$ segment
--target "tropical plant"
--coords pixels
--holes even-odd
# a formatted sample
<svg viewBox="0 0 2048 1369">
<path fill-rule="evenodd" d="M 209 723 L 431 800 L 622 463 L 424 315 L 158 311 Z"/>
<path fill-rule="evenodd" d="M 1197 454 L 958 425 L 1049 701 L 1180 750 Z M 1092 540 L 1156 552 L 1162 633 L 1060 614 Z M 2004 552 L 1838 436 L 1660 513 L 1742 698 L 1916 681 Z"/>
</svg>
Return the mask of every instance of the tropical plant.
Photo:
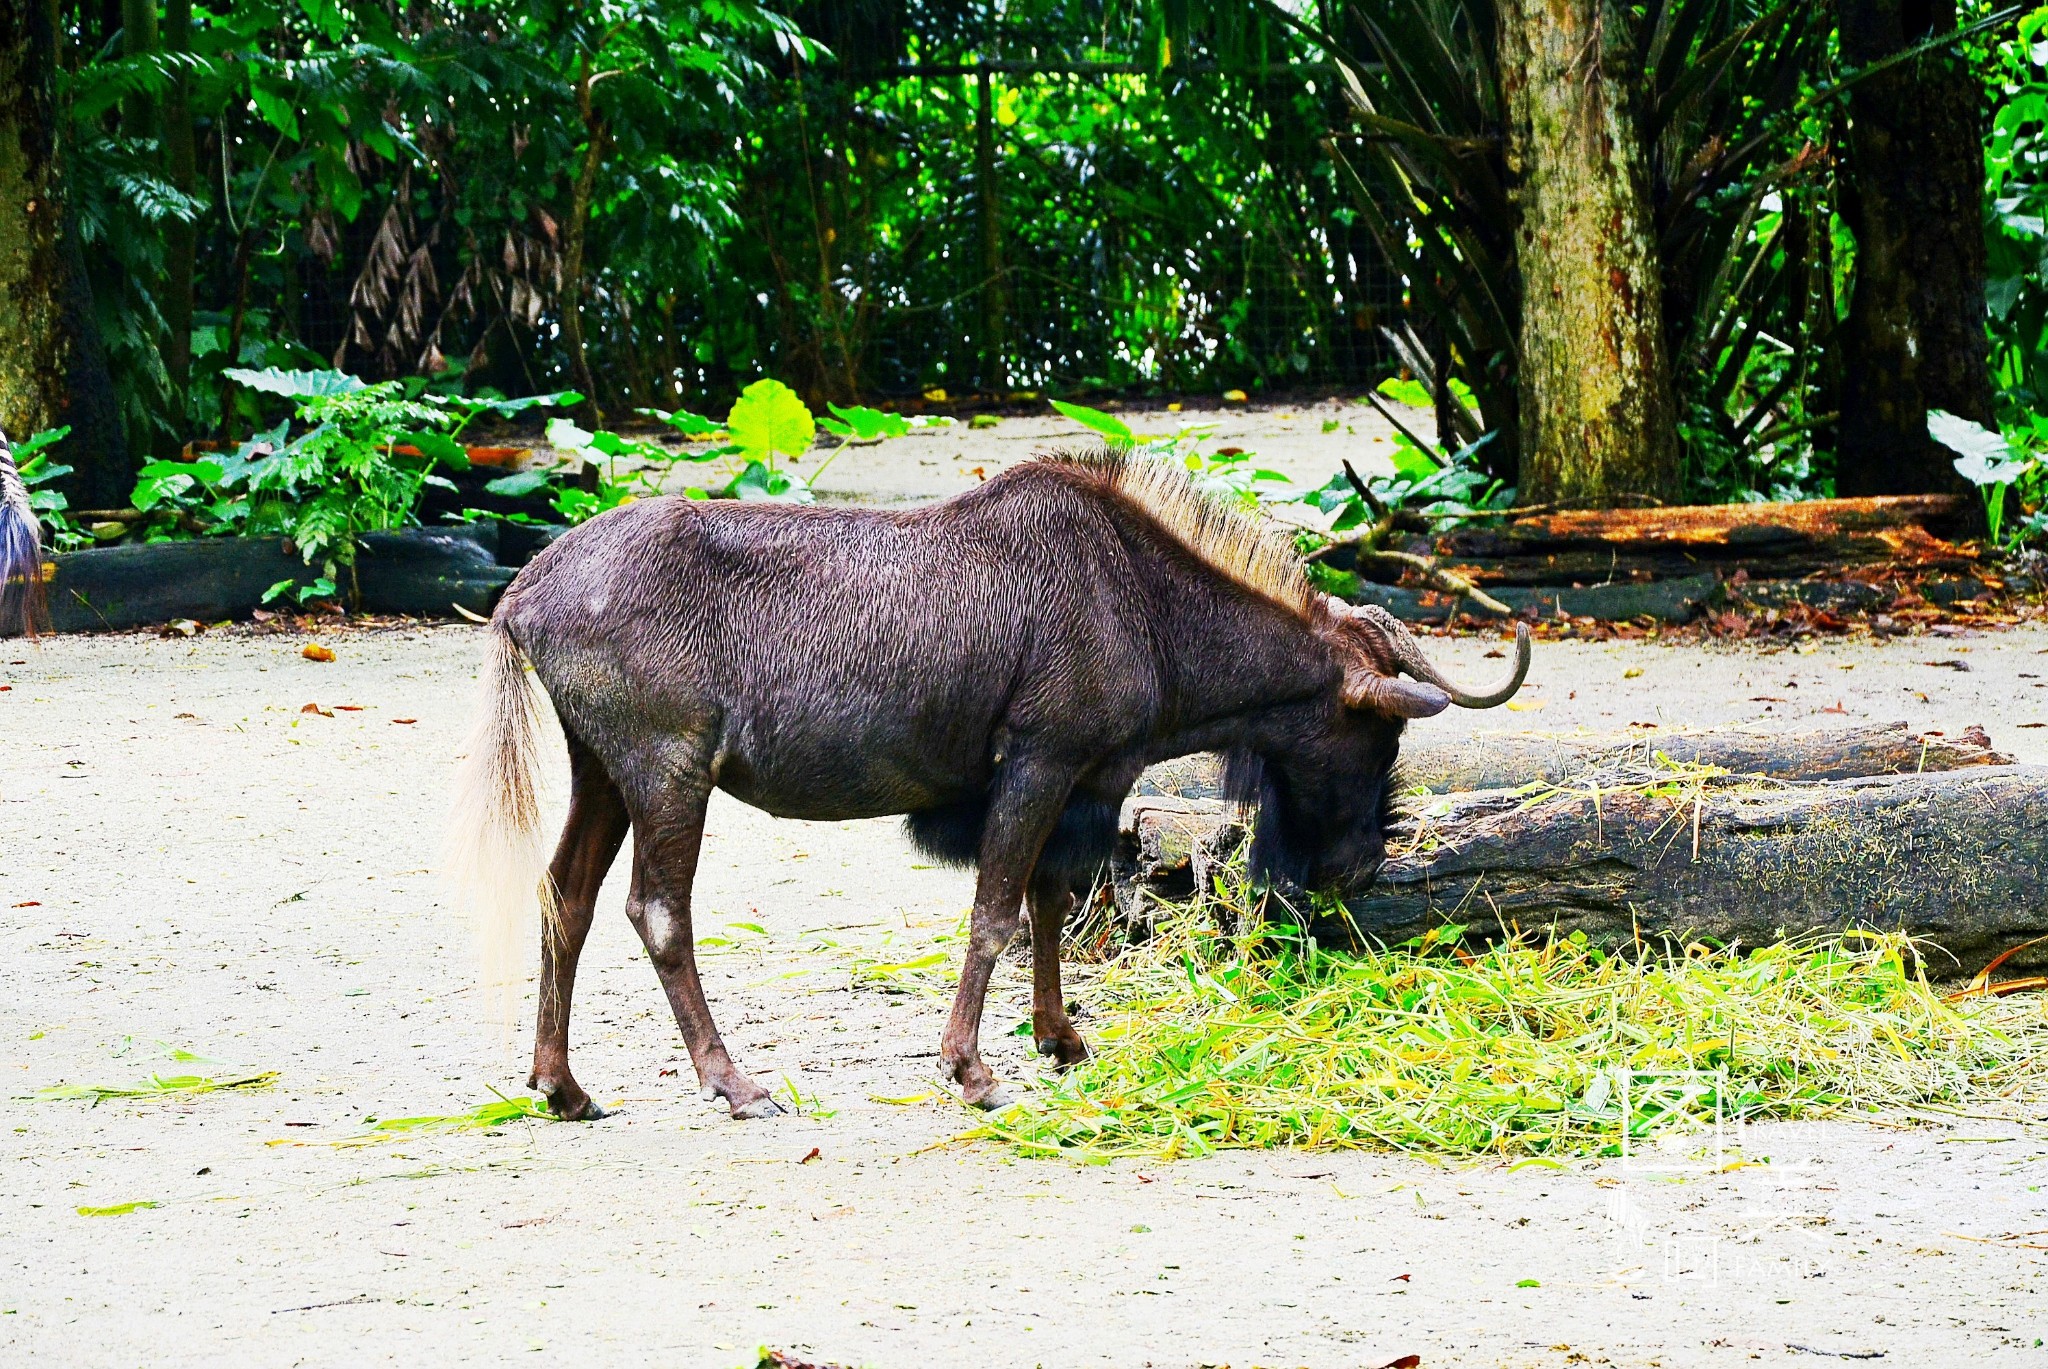
<svg viewBox="0 0 2048 1369">
<path fill-rule="evenodd" d="M 1999 390 L 2001 419 L 2008 424 L 2029 423 L 2034 414 L 2048 409 L 2048 6 L 2027 14 L 1992 48 L 1985 66 L 1994 111 L 1985 156 L 1988 265 L 1987 298 L 1994 378 Z"/>
<path fill-rule="evenodd" d="M 71 468 L 53 461 L 47 449 L 62 441 L 72 430 L 67 426 L 38 431 L 11 448 L 18 473 L 29 493 L 30 506 L 49 531 L 52 545 L 63 551 L 89 544 L 90 539 L 70 516 L 68 497 L 55 487 L 55 483 L 71 473 Z"/>
<path fill-rule="evenodd" d="M 1996 549 L 2009 550 L 2022 542 L 2048 534 L 2048 436 L 2048 414 L 2029 414 L 2024 424 L 2000 433 L 1949 412 L 1933 411 L 1928 418 L 1929 435 L 1956 454 L 1953 465 L 1959 474 L 1977 489 L 1983 501 L 1989 541 Z"/>
<path fill-rule="evenodd" d="M 183 517 L 161 530 L 167 537 L 194 515 L 202 526 L 185 531 L 286 535 L 308 566 L 317 566 L 316 592 L 331 593 L 340 575 L 349 577 L 352 597 L 360 534 L 417 525 L 422 492 L 430 485 L 455 488 L 442 471 L 468 468 L 467 454 L 454 436 L 483 411 L 518 412 L 537 405 L 575 401 L 574 392 L 512 401 L 486 397 L 453 400 L 426 394 L 420 380 L 369 383 L 336 371 L 232 370 L 226 378 L 251 391 L 293 400 L 293 415 L 217 460 L 147 466 L 137 488 L 137 509 L 173 511 Z"/>
<path fill-rule="evenodd" d="M 527 470 L 493 480 L 485 488 L 501 496 L 522 497 L 545 492 L 552 507 L 565 523 L 579 523 L 627 503 L 668 492 L 677 468 L 735 458 L 738 469 L 725 480 L 683 486 L 678 492 L 691 499 L 726 498 L 812 503 L 816 479 L 848 446 L 875 442 L 950 420 L 906 417 L 862 406 L 830 405 L 831 417 L 818 421 L 791 388 L 771 379 L 751 384 L 735 402 L 723 425 L 692 411 L 642 410 L 673 428 L 687 441 L 709 440 L 710 446 L 674 448 L 607 430 L 588 431 L 563 418 L 549 422 L 548 442 L 570 459 L 554 467 Z M 810 450 L 819 427 L 841 440 L 807 476 L 788 466 Z M 498 516 L 521 522 L 539 522 L 531 514 L 489 515 L 470 509 L 467 516 Z"/>
</svg>

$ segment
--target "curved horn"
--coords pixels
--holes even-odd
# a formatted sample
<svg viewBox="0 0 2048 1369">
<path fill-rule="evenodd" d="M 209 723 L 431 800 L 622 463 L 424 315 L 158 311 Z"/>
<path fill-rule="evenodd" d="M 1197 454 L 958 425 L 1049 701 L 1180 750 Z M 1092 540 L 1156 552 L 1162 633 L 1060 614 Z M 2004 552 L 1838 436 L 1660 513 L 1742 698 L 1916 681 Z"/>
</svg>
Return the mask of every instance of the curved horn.
<svg viewBox="0 0 2048 1369">
<path fill-rule="evenodd" d="M 1453 704 L 1470 709 L 1484 709 L 1501 705 L 1514 696 L 1525 679 L 1531 660 L 1530 632 L 1526 623 L 1516 622 L 1516 658 L 1512 675 L 1502 686 L 1485 693 L 1466 692 L 1450 681 L 1425 657 L 1420 644 L 1403 624 L 1378 604 L 1354 608 L 1353 612 L 1371 622 L 1383 635 L 1399 669 L 1414 678 L 1441 688 Z"/>
</svg>

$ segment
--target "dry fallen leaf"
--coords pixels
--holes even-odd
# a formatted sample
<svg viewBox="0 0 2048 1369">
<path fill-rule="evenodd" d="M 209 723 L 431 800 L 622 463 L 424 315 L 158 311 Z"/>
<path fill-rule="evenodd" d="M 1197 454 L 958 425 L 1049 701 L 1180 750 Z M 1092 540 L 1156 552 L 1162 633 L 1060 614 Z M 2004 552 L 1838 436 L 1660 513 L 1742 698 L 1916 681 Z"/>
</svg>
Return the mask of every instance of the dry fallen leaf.
<svg viewBox="0 0 2048 1369">
<path fill-rule="evenodd" d="M 364 706 L 346 705 L 336 705 L 335 708 L 339 711 L 348 711 L 353 712 L 360 711 L 364 711 Z"/>
<path fill-rule="evenodd" d="M 316 702 L 309 702 L 299 710 L 303 714 L 315 714 L 326 717 L 334 717 L 333 711 L 322 707 Z"/>
<path fill-rule="evenodd" d="M 1645 671 L 1640 667 L 1630 667 L 1624 671 L 1624 679 L 1633 679 L 1641 677 Z M 1497 655 L 1501 653 L 1492 653 Z"/>
<path fill-rule="evenodd" d="M 333 662 L 336 658 L 335 653 L 329 648 L 316 642 L 309 642 L 302 649 L 301 655 L 306 659 L 318 662 Z"/>
<path fill-rule="evenodd" d="M 1511 711 L 1521 712 L 1526 711 L 1536 711 L 1541 709 L 1545 706 L 1546 700 L 1534 700 L 1524 701 L 1516 700 L 1507 702 L 1507 708 Z"/>
<path fill-rule="evenodd" d="M 394 718 L 391 720 L 394 724 L 409 725 L 417 722 L 417 720 L 413 718 Z"/>
<path fill-rule="evenodd" d="M 1848 711 L 1844 705 L 1843 701 L 1838 699 L 1835 704 L 1829 707 L 1825 707 L 1819 711 L 1826 714 L 1839 714 L 1846 715 Z"/>
<path fill-rule="evenodd" d="M 820 1148 L 814 1146 L 803 1156 L 799 1163 L 804 1164 L 821 1158 L 821 1152 Z"/>
<path fill-rule="evenodd" d="M 2017 992 L 2048 988 L 2048 977 L 2035 976 L 1995 983 L 1991 977 L 2012 957 L 2029 948 L 2048 940 L 2048 936 L 2031 938 L 2007 949 L 1988 963 L 1976 974 L 1965 988 L 1947 995 L 1949 1001 L 1978 996 L 2000 997 Z"/>
</svg>

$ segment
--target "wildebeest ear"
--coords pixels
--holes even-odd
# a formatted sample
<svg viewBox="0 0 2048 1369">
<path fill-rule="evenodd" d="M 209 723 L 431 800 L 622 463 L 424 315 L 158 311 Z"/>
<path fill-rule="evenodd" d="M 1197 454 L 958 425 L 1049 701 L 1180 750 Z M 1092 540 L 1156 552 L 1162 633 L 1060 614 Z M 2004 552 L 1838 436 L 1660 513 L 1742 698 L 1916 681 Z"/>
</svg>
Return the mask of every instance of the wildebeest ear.
<svg viewBox="0 0 2048 1369">
<path fill-rule="evenodd" d="M 1347 707 L 1368 710 L 1387 717 L 1409 719 L 1434 716 L 1448 707 L 1451 701 L 1447 693 L 1436 685 L 1380 674 L 1366 666 L 1358 665 L 1347 670 L 1342 689 L 1342 700 Z"/>
</svg>

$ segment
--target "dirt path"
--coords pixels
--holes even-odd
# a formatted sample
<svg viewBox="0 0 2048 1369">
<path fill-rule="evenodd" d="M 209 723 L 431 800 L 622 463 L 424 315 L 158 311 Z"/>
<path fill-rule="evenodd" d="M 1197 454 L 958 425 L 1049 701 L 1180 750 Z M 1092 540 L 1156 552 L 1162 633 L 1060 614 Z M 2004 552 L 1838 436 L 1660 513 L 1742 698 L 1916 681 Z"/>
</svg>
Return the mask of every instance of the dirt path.
<svg viewBox="0 0 2048 1369">
<path fill-rule="evenodd" d="M 1930 1127 L 1778 1126 L 1748 1140 L 1771 1164 L 1722 1174 L 1447 1167 L 1394 1156 L 1259 1154 L 1158 1166 L 1027 1161 L 987 1146 L 931 1148 L 971 1124 L 934 1083 L 946 967 L 891 993 L 853 971 L 943 951 L 971 892 L 965 873 L 923 868 L 891 822 L 802 825 L 717 803 L 699 893 L 710 995 L 745 1067 L 802 1092 L 809 1115 L 738 1125 L 696 1098 L 674 1027 L 610 888 L 579 989 L 576 1068 L 613 1119 L 365 1138 L 365 1119 L 466 1112 L 523 1082 L 526 1026 L 508 1041 L 481 1019 L 468 940 L 430 876 L 445 778 L 465 725 L 479 640 L 471 627 L 342 635 L 332 665 L 304 661 L 297 637 L 69 638 L 0 652 L 0 1034 L 9 1100 L 59 1082 L 98 1084 L 234 1066 L 279 1072 L 273 1089 L 150 1102 L 8 1102 L 12 1134 L 0 1187 L 0 1362 L 57 1365 L 498 1361 L 519 1354 L 732 1369 L 763 1342 L 851 1365 L 1369 1366 L 1415 1352 L 1425 1365 L 1713 1365 L 1882 1352 L 1885 1364 L 2042 1363 L 2044 1254 L 1964 1239 L 2048 1228 L 2048 1135 L 1968 1118 Z M 1985 727 L 2028 760 L 2048 761 L 2046 690 L 2048 631 L 1775 653 L 1614 645 L 1544 645 L 1525 714 L 1447 716 L 1421 728 L 1783 720 L 1841 704 L 1845 720 Z M 1005 966 L 990 1009 L 993 1066 L 1011 1080 L 1032 1077 L 1023 1042 L 1002 1032 L 1024 1015 L 1028 986 Z M 1484 642 L 1442 644 L 1451 664 L 1478 675 Z M 177 1065 L 164 1048 L 193 1050 L 225 1065 Z M 157 1203 L 108 1217 L 77 1210 Z"/>
<path fill-rule="evenodd" d="M 826 438 L 796 465 L 807 476 L 824 466 L 815 487 L 820 499 L 830 502 L 897 504 L 923 502 L 956 494 L 1047 447 L 1089 448 L 1100 444 L 1098 435 L 1049 409 L 1041 415 L 1003 417 L 992 427 L 975 429 L 965 421 L 835 453 Z M 1159 436 L 1193 428 L 1205 432 L 1198 445 L 1206 453 L 1233 446 L 1255 454 L 1257 468 L 1272 470 L 1307 488 L 1323 485 L 1347 457 L 1366 475 L 1391 472 L 1394 428 L 1375 411 L 1360 402 L 1332 399 L 1288 407 L 1165 410 L 1161 408 L 1124 410 L 1118 413 L 1140 436 Z M 1435 426 L 1428 413 L 1397 406 L 1405 425 L 1426 438 Z M 677 466 L 668 488 L 678 489 L 707 480 L 703 466 Z M 713 467 L 724 476 L 731 467 Z"/>
</svg>

